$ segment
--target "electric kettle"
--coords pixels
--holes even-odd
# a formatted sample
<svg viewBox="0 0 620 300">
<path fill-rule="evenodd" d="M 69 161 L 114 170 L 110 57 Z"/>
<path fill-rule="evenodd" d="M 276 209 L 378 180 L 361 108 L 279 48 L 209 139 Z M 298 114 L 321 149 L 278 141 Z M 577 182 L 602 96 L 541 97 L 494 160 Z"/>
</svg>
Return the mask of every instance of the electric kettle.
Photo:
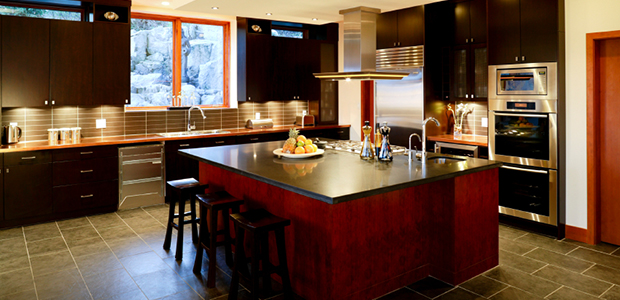
<svg viewBox="0 0 620 300">
<path fill-rule="evenodd" d="M 8 125 L 3 127 L 2 136 L 2 143 L 5 144 L 13 144 L 18 143 L 22 135 L 22 131 L 20 127 L 17 126 L 17 123 L 10 123 L 9 127 Z"/>
</svg>

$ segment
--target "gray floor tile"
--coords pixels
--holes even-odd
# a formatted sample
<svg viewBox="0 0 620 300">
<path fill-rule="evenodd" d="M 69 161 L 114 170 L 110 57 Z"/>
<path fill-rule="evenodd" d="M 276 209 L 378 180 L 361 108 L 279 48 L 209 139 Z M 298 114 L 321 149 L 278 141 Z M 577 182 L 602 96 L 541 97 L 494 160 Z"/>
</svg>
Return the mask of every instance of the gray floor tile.
<svg viewBox="0 0 620 300">
<path fill-rule="evenodd" d="M 193 274 L 193 268 L 196 254 L 193 252 L 191 253 L 184 253 L 184 259 L 179 261 L 176 260 L 175 257 L 164 258 L 163 261 L 172 269 L 176 272 L 182 277 L 189 276 Z M 206 271 L 208 270 L 208 263 L 207 254 L 203 254 L 202 269 Z"/>
<path fill-rule="evenodd" d="M 530 244 L 549 250 L 563 254 L 565 254 L 577 248 L 578 246 L 562 242 L 552 238 L 536 234 L 531 233 L 517 239 L 516 241 Z"/>
<path fill-rule="evenodd" d="M 0 240 L 0 265 L 2 261 L 9 260 L 19 257 L 27 257 L 28 253 L 26 248 L 26 244 L 23 239 L 18 237 L 19 238 L 15 238 Z"/>
<path fill-rule="evenodd" d="M 121 296 L 128 293 L 135 292 L 142 293 L 129 274 L 123 269 L 118 269 L 113 271 L 87 276 L 84 278 L 89 289 L 94 299 L 104 299 Z"/>
<path fill-rule="evenodd" d="M 100 215 L 90 216 L 88 218 L 93 225 L 97 230 L 100 230 L 105 228 L 114 227 L 125 225 L 127 225 L 122 221 L 123 220 L 114 213 L 110 213 L 108 214 L 104 214 Z"/>
<path fill-rule="evenodd" d="M 116 213 L 123 219 L 133 218 L 140 217 L 145 217 L 149 216 L 148 213 L 140 208 L 133 208 L 135 209 L 121 210 Z"/>
<path fill-rule="evenodd" d="M 503 225 L 500 224 L 499 229 L 499 237 L 504 238 L 509 240 L 513 240 L 526 234 L 527 234 L 527 232 L 514 228 Z"/>
<path fill-rule="evenodd" d="M 543 279 L 539 277 L 536 277 L 521 271 L 507 267 L 500 266 L 484 274 L 486 276 L 491 278 L 516 287 L 531 293 L 540 297 L 545 297 L 560 287 L 561 285 Z"/>
<path fill-rule="evenodd" d="M 89 255 L 77 257 L 75 259 L 79 269 L 83 276 L 88 276 L 100 273 L 123 268 L 123 267 L 114 254 L 110 251 L 106 252 Z"/>
<path fill-rule="evenodd" d="M 109 246 L 112 250 L 117 256 L 119 258 L 130 256 L 137 254 L 150 252 L 153 250 L 141 239 L 137 237 L 133 238 L 119 240 L 115 240 L 107 242 Z"/>
<path fill-rule="evenodd" d="M 54 252 L 67 251 L 67 247 L 64 240 L 60 237 L 55 238 L 47 239 L 27 243 L 28 252 L 31 257 L 40 255 L 44 255 L 49 254 Z"/>
<path fill-rule="evenodd" d="M 517 242 L 515 241 L 502 238 L 499 238 L 499 249 L 515 253 L 521 255 L 531 251 L 537 247 L 529 244 Z"/>
<path fill-rule="evenodd" d="M 0 273 L 4 273 L 13 271 L 26 268 L 30 268 L 30 266 L 29 261 L 27 256 L 19 256 L 21 257 L 12 258 L 8 258 L 4 260 L 0 261 Z"/>
<path fill-rule="evenodd" d="M 3 297 L 20 292 L 30 290 L 34 290 L 34 284 L 31 272 L 29 268 L 0 274 L 0 297 Z"/>
<path fill-rule="evenodd" d="M 90 223 L 88 226 L 77 227 L 75 228 L 63 229 L 62 232 L 63 235 L 68 244 L 71 244 L 76 241 L 98 237 L 99 235 L 92 225 L 91 227 Z"/>
<path fill-rule="evenodd" d="M 70 251 L 64 251 L 46 255 L 43 255 L 31 258 L 31 262 L 33 271 L 35 277 L 43 275 L 52 273 L 56 273 L 63 270 L 71 269 L 75 269 L 76 266 L 69 252 Z"/>
<path fill-rule="evenodd" d="M 407 288 L 402 288 L 389 294 L 383 296 L 377 299 L 378 300 L 427 300 L 428 298 L 421 295 Z"/>
<path fill-rule="evenodd" d="M 578 246 L 587 248 L 598 251 L 607 253 L 611 253 L 619 249 L 619 247 L 614 245 L 602 242 L 596 245 L 592 245 L 585 243 L 573 240 L 568 239 L 564 239 L 563 242 Z"/>
<path fill-rule="evenodd" d="M 156 299 L 175 294 L 186 290 L 191 289 L 176 273 L 168 268 L 154 272 L 137 276 L 133 276 L 134 280 L 149 299 Z"/>
<path fill-rule="evenodd" d="M 408 286 L 411 289 L 421 294 L 430 298 L 433 298 L 445 293 L 454 288 L 455 287 L 451 285 L 439 280 L 432 277 L 428 277 Z"/>
<path fill-rule="evenodd" d="M 15 238 L 22 237 L 23 239 L 23 232 L 22 227 L 18 227 L 14 228 L 4 229 L 0 230 L 0 240 Z"/>
<path fill-rule="evenodd" d="M 532 294 L 516 288 L 512 287 L 508 287 L 490 298 L 492 300 L 542 300 L 543 298 L 536 296 Z"/>
<path fill-rule="evenodd" d="M 532 274 L 534 275 L 575 289 L 592 295 L 599 296 L 612 287 L 612 284 L 608 283 L 586 276 L 553 266 L 548 266 Z"/>
<path fill-rule="evenodd" d="M 562 287 L 547 298 L 547 299 L 552 300 L 594 300 L 599 298 L 584 293 L 567 287 Z"/>
<path fill-rule="evenodd" d="M 434 299 L 443 300 L 478 300 L 487 299 L 479 295 L 477 295 L 466 290 L 458 287 Z"/>
<path fill-rule="evenodd" d="M 133 291 L 109 298 L 105 299 L 108 300 L 147 300 L 147 299 L 143 292 L 139 289 L 137 291 Z"/>
<path fill-rule="evenodd" d="M 24 228 L 25 235 L 28 242 L 44 239 L 56 237 L 60 237 L 60 231 L 57 226 L 55 222 L 50 222 L 52 223 L 47 223 L 36 225 L 25 227 Z"/>
<path fill-rule="evenodd" d="M 570 253 L 569 256 L 575 257 L 583 260 L 592 262 L 609 267 L 613 268 L 620 269 L 620 257 L 610 255 L 591 250 L 583 248 L 580 248 Z"/>
<path fill-rule="evenodd" d="M 507 287 L 507 285 L 503 283 L 497 281 L 484 276 L 480 275 L 460 285 L 460 287 L 486 297 L 489 297 Z"/>
<path fill-rule="evenodd" d="M 86 217 L 80 217 L 82 218 L 66 219 L 68 220 L 57 221 L 58 226 L 61 230 L 66 229 L 91 225 L 91 224 Z"/>
<path fill-rule="evenodd" d="M 113 227 L 102 229 L 99 230 L 100 235 L 104 238 L 105 241 L 110 241 L 124 239 L 132 238 L 137 236 L 128 226 L 124 225 L 123 226 Z"/>
<path fill-rule="evenodd" d="M 121 262 L 132 277 L 145 274 L 154 272 L 166 269 L 172 271 L 162 259 L 153 252 L 147 252 L 149 253 L 144 253 L 126 257 L 120 259 Z"/>
<path fill-rule="evenodd" d="M 138 233 L 142 232 L 141 228 L 156 227 L 163 227 L 163 225 L 157 220 L 149 215 L 144 215 L 146 216 L 127 218 L 123 220 Z"/>
<path fill-rule="evenodd" d="M 159 300 L 201 300 L 204 298 L 202 298 L 194 291 L 190 289 L 172 295 L 161 298 L 156 299 Z"/>
<path fill-rule="evenodd" d="M 30 289 L 32 290 L 28 290 L 19 292 L 5 296 L 0 296 L 0 300 L 30 300 L 37 299 L 36 292 L 34 289 Z"/>
<path fill-rule="evenodd" d="M 517 255 L 500 249 L 499 254 L 499 264 L 504 266 L 508 266 L 529 273 L 531 273 L 545 266 L 547 264 L 523 256 Z"/>
<path fill-rule="evenodd" d="M 620 300 L 620 287 L 616 285 L 614 285 L 611 289 L 604 293 L 601 297 L 602 299 L 611 300 Z"/>
<path fill-rule="evenodd" d="M 35 281 L 38 294 L 40 300 L 66 297 L 70 295 L 80 295 L 87 291 L 84 282 L 76 268 L 72 270 L 65 270 L 58 273 L 35 277 Z"/>
<path fill-rule="evenodd" d="M 591 276 L 600 280 L 620 285 L 620 270 L 615 269 L 600 265 L 596 265 L 584 272 L 583 271 L 583 275 Z"/>
<path fill-rule="evenodd" d="M 200 274 L 192 274 L 183 278 L 199 295 L 206 299 L 211 299 L 216 298 L 229 293 L 230 283 L 231 278 L 226 274 L 222 272 L 218 269 L 216 272 L 216 284 L 214 288 L 209 288 L 206 286 L 207 282 L 207 269 L 203 269 L 203 272 Z M 240 290 L 243 289 L 240 285 Z"/>
<path fill-rule="evenodd" d="M 99 253 L 105 253 L 111 251 L 101 238 L 98 236 L 94 238 L 73 241 L 69 243 L 69 248 L 73 256 L 77 257 Z"/>
<path fill-rule="evenodd" d="M 540 248 L 539 248 L 525 255 L 527 257 L 541 261 L 573 271 L 580 273 L 584 271 L 593 265 L 593 262 L 588 262 L 569 256 L 560 254 Z"/>
</svg>

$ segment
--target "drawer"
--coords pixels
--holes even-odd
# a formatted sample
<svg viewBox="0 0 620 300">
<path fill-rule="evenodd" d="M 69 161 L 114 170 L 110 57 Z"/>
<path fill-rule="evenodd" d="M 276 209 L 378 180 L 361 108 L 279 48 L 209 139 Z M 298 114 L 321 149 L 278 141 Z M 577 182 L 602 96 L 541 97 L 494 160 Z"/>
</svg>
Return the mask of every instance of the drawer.
<svg viewBox="0 0 620 300">
<path fill-rule="evenodd" d="M 98 181 L 113 180 L 118 178 L 118 161 L 117 157 L 108 157 L 106 158 L 101 158 L 78 161 L 57 162 L 53 164 L 53 185 L 56 186 L 84 183 Z"/>
<path fill-rule="evenodd" d="M 96 158 L 111 157 L 116 157 L 118 154 L 117 146 L 97 146 L 95 147 L 88 147 L 72 148 L 57 150 L 53 151 L 53 161 L 61 161 L 80 160 Z"/>
<path fill-rule="evenodd" d="M 118 180 L 109 181 L 56 187 L 53 188 L 53 199 L 54 213 L 68 212 L 92 208 L 116 205 L 118 202 Z"/>
<path fill-rule="evenodd" d="M 133 180 L 156 177 L 163 177 L 163 167 L 162 163 L 161 158 L 157 159 L 150 159 L 130 161 L 123 162 L 122 168 L 122 172 L 121 177 L 123 181 Z"/>
<path fill-rule="evenodd" d="M 261 134 L 257 135 L 239 136 L 236 139 L 236 144 L 240 144 L 263 142 L 281 140 L 285 141 L 288 136 L 288 134 L 283 133 L 281 134 Z"/>
<path fill-rule="evenodd" d="M 154 144 L 150 145 L 131 146 L 127 147 L 119 147 L 120 152 L 125 160 L 140 159 L 145 156 L 149 157 L 153 157 L 158 155 L 161 156 L 163 151 L 163 144 Z"/>
<path fill-rule="evenodd" d="M 201 147 L 205 147 L 205 140 L 203 139 L 189 139 L 191 140 L 176 141 L 170 142 L 166 142 L 165 147 L 165 151 L 169 153 L 175 153 L 180 149 L 196 148 Z"/>
<path fill-rule="evenodd" d="M 41 164 L 48 163 L 52 161 L 52 155 L 51 151 L 28 151 L 24 152 L 5 153 L 4 158 L 4 166 L 16 165 L 20 165 Z"/>
<path fill-rule="evenodd" d="M 163 187 L 164 183 L 162 178 L 151 178 L 138 181 L 128 182 L 124 181 L 121 187 L 120 194 L 119 209 L 127 209 L 142 206 L 164 203 L 164 191 Z"/>
<path fill-rule="evenodd" d="M 217 146 L 228 145 L 236 144 L 236 138 L 234 137 L 222 137 L 220 138 L 213 138 L 207 139 L 203 147 Z"/>
</svg>

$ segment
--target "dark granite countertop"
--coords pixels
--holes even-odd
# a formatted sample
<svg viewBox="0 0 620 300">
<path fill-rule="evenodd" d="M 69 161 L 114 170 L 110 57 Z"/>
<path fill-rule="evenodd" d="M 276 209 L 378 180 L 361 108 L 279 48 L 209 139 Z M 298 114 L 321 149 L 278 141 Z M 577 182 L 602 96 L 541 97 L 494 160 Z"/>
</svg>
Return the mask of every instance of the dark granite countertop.
<svg viewBox="0 0 620 300">
<path fill-rule="evenodd" d="M 500 167 L 502 163 L 481 159 L 468 158 L 465 160 L 442 164 L 427 162 L 424 166 L 421 162 L 415 161 L 409 164 L 406 156 L 395 156 L 393 162 L 362 161 L 357 154 L 326 149 L 324 155 L 303 159 L 276 158 L 272 150 L 282 147 L 282 141 L 180 150 L 181 154 L 208 164 L 218 167 L 312 198 L 331 204 L 335 204 L 419 185 Z M 429 153 L 429 158 L 435 155 Z"/>
</svg>

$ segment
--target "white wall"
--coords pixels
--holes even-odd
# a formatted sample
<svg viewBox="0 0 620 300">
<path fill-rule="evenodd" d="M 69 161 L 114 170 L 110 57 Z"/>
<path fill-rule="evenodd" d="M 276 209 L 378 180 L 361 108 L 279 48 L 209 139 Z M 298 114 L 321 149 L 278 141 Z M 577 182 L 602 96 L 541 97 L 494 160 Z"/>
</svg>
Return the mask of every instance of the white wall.
<svg viewBox="0 0 620 300">
<path fill-rule="evenodd" d="M 565 0 L 566 32 L 566 53 L 567 67 L 566 71 L 567 129 L 566 147 L 567 157 L 567 180 L 566 184 L 567 224 L 573 226 L 587 228 L 587 131 L 588 121 L 586 115 L 587 111 L 586 80 L 586 33 L 620 30 L 620 0 Z"/>
<path fill-rule="evenodd" d="M 229 69 L 230 73 L 229 76 L 230 80 L 229 87 L 229 102 L 231 108 L 238 108 L 237 95 L 237 31 L 236 16 L 231 16 L 217 15 L 169 9 L 136 5 L 132 5 L 131 10 L 135 12 L 165 15 L 180 17 L 185 17 L 226 21 L 230 22 L 230 64 Z"/>
</svg>

